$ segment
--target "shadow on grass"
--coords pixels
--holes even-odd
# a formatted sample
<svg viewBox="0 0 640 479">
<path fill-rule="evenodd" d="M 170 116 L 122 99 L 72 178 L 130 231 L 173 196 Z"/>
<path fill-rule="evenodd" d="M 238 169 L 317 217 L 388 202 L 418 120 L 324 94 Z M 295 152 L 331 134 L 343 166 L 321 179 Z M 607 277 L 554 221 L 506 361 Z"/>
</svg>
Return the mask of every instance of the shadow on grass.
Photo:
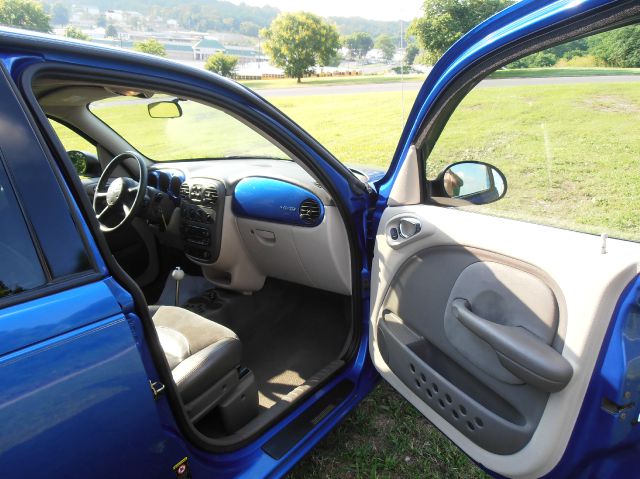
<svg viewBox="0 0 640 479">
<path fill-rule="evenodd" d="M 289 473 L 288 479 L 309 478 L 377 478 L 489 478 L 474 463 L 385 382 L 381 382 L 374 390 L 340 425 L 318 444 L 314 450 Z"/>
</svg>

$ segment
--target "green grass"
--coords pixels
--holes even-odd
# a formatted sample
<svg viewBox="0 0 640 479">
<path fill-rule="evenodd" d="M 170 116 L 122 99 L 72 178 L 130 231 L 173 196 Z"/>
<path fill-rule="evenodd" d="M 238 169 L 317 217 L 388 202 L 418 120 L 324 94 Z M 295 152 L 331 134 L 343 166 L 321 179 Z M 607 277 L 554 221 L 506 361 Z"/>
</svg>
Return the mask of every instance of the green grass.
<svg viewBox="0 0 640 479">
<path fill-rule="evenodd" d="M 299 464 L 289 474 L 289 479 L 390 478 L 436 478 L 463 479 L 488 478 L 476 465 L 390 387 L 382 381 L 366 399 Z"/>
<path fill-rule="evenodd" d="M 290 97 L 275 97 L 269 100 L 302 126 L 343 162 L 356 165 L 387 166 L 390 161 L 404 125 L 402 107 L 403 94 L 399 92 L 377 92 L 361 94 Z M 404 92 L 404 117 L 408 115 L 417 94 L 416 90 Z"/>
<path fill-rule="evenodd" d="M 250 88 L 255 89 L 293 88 L 296 87 L 300 88 L 318 86 L 347 85 L 374 84 L 380 84 L 400 82 L 401 78 L 399 75 L 361 75 L 361 76 L 327 77 L 317 77 L 303 78 L 302 83 L 298 84 L 295 79 L 252 80 L 243 80 L 238 82 Z M 403 76 L 403 81 L 410 82 L 421 82 L 425 80 L 426 75 L 417 75 L 413 74 Z"/>
<path fill-rule="evenodd" d="M 564 68 L 551 67 L 547 68 L 533 68 L 511 69 L 505 69 L 499 70 L 491 74 L 489 78 L 495 79 L 518 78 L 536 78 L 561 77 L 607 76 L 640 75 L 640 68 L 598 68 L 594 67 L 586 68 Z"/>
</svg>

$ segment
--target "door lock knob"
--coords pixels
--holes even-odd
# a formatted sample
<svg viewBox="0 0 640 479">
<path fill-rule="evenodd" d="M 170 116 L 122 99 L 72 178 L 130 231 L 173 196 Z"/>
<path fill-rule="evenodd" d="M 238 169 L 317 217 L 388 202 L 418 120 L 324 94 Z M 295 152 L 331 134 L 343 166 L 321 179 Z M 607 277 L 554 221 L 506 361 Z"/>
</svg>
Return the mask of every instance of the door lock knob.
<svg viewBox="0 0 640 479">
<path fill-rule="evenodd" d="M 407 239 L 412 237 L 421 231 L 421 225 L 420 221 L 414 218 L 402 218 L 399 223 L 399 233 L 401 238 Z"/>
</svg>

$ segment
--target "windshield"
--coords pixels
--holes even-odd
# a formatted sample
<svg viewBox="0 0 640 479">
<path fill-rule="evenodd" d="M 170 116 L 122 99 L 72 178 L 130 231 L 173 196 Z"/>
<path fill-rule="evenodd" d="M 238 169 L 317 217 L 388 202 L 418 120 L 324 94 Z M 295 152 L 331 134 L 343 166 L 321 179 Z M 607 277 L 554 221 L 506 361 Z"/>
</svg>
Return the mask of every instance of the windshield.
<svg viewBox="0 0 640 479">
<path fill-rule="evenodd" d="M 288 155 L 266 138 L 229 114 L 216 108 L 189 100 L 178 101 L 182 115 L 172 118 L 150 117 L 148 105 L 153 102 L 172 100 L 171 97 L 156 95 L 151 99 L 144 99 L 120 97 L 92 102 L 89 106 L 90 111 L 123 138 L 138 151 L 150 159 L 157 161 L 233 158 L 267 158 L 290 159 Z"/>
</svg>

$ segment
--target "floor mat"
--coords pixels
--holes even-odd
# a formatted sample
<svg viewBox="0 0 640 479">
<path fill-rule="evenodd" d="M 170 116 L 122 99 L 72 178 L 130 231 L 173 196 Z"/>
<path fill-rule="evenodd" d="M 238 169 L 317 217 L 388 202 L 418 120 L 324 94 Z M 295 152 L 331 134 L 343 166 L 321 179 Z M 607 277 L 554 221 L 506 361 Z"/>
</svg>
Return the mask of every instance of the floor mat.
<svg viewBox="0 0 640 479">
<path fill-rule="evenodd" d="M 269 279 L 262 290 L 251 295 L 245 295 L 214 289 L 188 301 L 185 307 L 235 331 L 243 345 L 243 364 L 253 371 L 258 383 L 260 408 L 268 408 L 340 355 L 350 332 L 349 302 L 347 297 L 282 281 Z"/>
</svg>

